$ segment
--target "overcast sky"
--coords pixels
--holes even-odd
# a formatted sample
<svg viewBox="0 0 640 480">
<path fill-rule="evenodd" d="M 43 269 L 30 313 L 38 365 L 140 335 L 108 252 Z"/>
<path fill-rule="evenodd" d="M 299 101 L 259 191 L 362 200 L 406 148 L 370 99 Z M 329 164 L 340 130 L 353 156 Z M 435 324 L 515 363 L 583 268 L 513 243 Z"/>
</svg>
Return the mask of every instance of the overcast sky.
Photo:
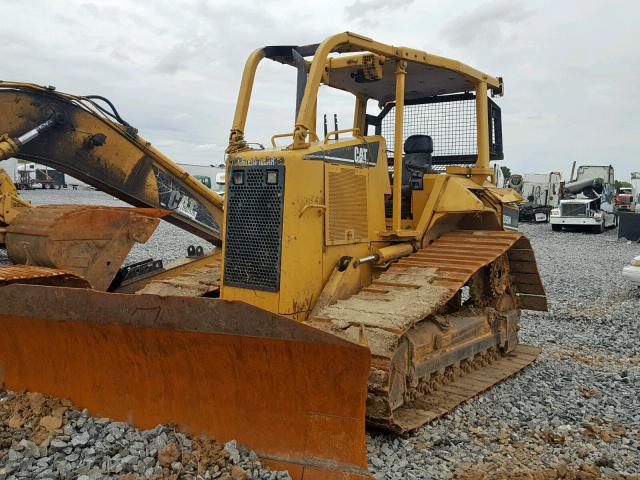
<svg viewBox="0 0 640 480">
<path fill-rule="evenodd" d="M 494 0 L 489 1 L 365 0 L 309 2 L 228 2 L 199 0 L 77 1 L 1 0 L 3 21 L 0 37 L 1 79 L 47 84 L 74 94 L 101 94 L 113 100 L 122 116 L 139 129 L 141 134 L 174 160 L 182 163 L 217 164 L 222 162 L 244 62 L 252 50 L 263 45 L 316 43 L 332 33 L 349 30 L 395 45 L 403 45 L 454 58 L 495 76 L 505 77 L 505 96 L 497 101 L 502 108 L 505 164 L 518 173 L 560 171 L 567 175 L 574 160 L 581 164 L 614 164 L 617 178 L 627 180 L 631 171 L 640 171 L 640 59 L 640 1 L 540 1 Z M 292 131 L 296 73 L 289 67 L 264 61 L 259 70 L 246 133 L 249 140 L 268 143 L 271 134 Z M 353 105 L 341 107 L 342 96 L 320 98 L 320 112 L 349 112 Z"/>
</svg>

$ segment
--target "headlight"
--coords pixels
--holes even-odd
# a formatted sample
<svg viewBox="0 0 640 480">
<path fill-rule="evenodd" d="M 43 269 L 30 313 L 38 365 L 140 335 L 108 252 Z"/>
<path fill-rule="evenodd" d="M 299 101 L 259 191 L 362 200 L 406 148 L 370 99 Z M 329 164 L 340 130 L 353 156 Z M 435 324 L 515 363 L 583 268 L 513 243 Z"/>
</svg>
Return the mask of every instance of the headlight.
<svg viewBox="0 0 640 480">
<path fill-rule="evenodd" d="M 596 219 L 600 219 L 602 218 L 602 214 L 600 212 L 596 212 L 595 214 L 594 212 L 594 218 Z"/>
<path fill-rule="evenodd" d="M 636 256 L 632 261 L 632 265 L 640 267 L 640 256 Z"/>
<path fill-rule="evenodd" d="M 560 210 L 556 208 L 555 208 L 551 210 L 551 215 L 554 216 L 559 216 L 560 214 Z"/>
<path fill-rule="evenodd" d="M 278 183 L 278 171 L 276 170 L 267 170 L 266 175 L 266 183 L 269 185 L 277 185 Z"/>
<path fill-rule="evenodd" d="M 232 174 L 232 180 L 233 184 L 238 185 L 242 185 L 244 182 L 244 171 L 240 170 L 234 170 Z"/>
</svg>

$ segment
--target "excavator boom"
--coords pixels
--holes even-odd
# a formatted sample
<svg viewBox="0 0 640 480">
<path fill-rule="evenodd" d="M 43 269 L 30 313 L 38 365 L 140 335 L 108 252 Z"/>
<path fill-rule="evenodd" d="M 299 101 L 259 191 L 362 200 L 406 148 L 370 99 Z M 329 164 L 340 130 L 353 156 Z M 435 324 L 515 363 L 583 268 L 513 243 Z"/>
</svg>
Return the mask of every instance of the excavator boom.
<svg viewBox="0 0 640 480">
<path fill-rule="evenodd" d="M 78 96 L 57 92 L 52 86 L 47 88 L 32 84 L 0 81 L 0 159 L 12 156 L 46 165 L 68 174 L 137 207 L 161 208 L 172 211 L 166 220 L 216 245 L 220 245 L 223 203 L 222 198 L 186 172 L 137 134 L 137 130 L 123 120 L 108 100 L 94 96 Z"/>
</svg>

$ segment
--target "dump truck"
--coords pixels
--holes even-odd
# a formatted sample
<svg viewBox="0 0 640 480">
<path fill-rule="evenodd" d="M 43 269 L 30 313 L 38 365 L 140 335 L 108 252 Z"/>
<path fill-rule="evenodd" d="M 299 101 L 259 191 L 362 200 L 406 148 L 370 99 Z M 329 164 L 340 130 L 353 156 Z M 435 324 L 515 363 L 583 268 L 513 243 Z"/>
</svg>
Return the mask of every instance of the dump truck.
<svg viewBox="0 0 640 480">
<path fill-rule="evenodd" d="M 250 55 L 244 68 L 227 148 L 224 198 L 219 196 L 171 162 L 140 135 L 104 97 L 72 95 L 31 84 L 0 82 L 0 152 L 53 166 L 137 206 L 127 215 L 96 206 L 87 219 L 82 209 L 52 213 L 42 206 L 18 216 L 7 228 L 6 242 L 15 264 L 0 270 L 0 376 L 6 388 L 34 390 L 69 398 L 92 413 L 129 421 L 144 428 L 165 422 L 224 441 L 232 437 L 254 449 L 267 464 L 288 470 L 294 479 L 368 479 L 364 425 L 400 432 L 411 431 L 441 416 L 535 361 L 540 349 L 518 342 L 520 310 L 547 310 L 546 297 L 530 243 L 522 233 L 503 229 L 504 209 L 523 198 L 511 189 L 496 187 L 489 161 L 503 158 L 501 108 L 491 99 L 503 95 L 503 81 L 458 61 L 410 48 L 387 45 L 349 31 L 329 37 L 317 45 L 260 47 Z M 257 66 L 266 59 L 296 71 L 294 124 L 285 132 L 274 132 L 269 149 L 261 147 L 245 128 Z M 212 242 L 213 252 L 164 269 L 148 265 L 121 268 L 121 252 L 147 237 L 161 218 Z M 317 135 L 318 92 L 321 87 L 350 93 L 354 114 L 350 127 Z M 97 234 L 74 238 L 73 223 L 96 226 Z M 106 266 L 105 252 L 118 252 Z"/>
</svg>

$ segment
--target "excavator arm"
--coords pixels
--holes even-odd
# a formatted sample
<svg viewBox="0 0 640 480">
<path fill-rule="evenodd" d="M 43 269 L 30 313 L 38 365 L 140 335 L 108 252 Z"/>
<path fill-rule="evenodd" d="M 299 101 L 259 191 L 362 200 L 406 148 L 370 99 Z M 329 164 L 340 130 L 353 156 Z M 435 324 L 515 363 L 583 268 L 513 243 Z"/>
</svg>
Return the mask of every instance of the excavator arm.
<svg viewBox="0 0 640 480">
<path fill-rule="evenodd" d="M 49 166 L 72 176 L 94 187 L 137 207 L 160 208 L 172 212 L 164 219 L 216 245 L 221 245 L 223 217 L 223 198 L 209 189 L 138 135 L 137 130 L 121 118 L 114 106 L 106 98 L 95 96 L 77 96 L 58 92 L 52 87 L 44 87 L 33 84 L 0 81 L 0 160 L 12 156 Z"/>
</svg>

